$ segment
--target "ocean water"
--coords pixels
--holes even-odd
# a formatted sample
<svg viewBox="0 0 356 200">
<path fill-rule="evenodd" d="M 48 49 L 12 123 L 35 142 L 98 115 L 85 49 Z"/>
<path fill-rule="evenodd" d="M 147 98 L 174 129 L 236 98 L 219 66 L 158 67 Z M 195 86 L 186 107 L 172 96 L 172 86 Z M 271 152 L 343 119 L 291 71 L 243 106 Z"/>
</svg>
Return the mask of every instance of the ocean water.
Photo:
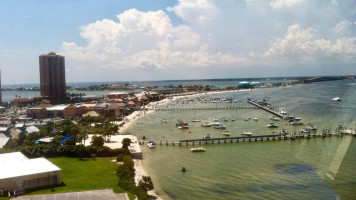
<svg viewBox="0 0 356 200">
<path fill-rule="evenodd" d="M 159 145 L 154 149 L 150 149 L 145 145 L 140 146 L 144 153 L 143 165 L 145 170 L 153 180 L 156 192 L 165 199 L 335 199 L 354 199 L 356 195 L 356 138 L 351 136 L 338 137 L 334 137 L 281 141 L 245 142 L 221 144 L 214 144 L 200 145 L 206 148 L 206 152 L 198 153 L 191 153 L 192 145 L 186 146 Z M 235 98 L 236 103 L 173 102 L 161 108 L 237 107 L 251 107 L 246 102 L 248 98 L 255 99 L 268 99 L 275 108 L 284 107 L 290 113 L 296 117 L 301 117 L 305 125 L 295 126 L 289 125 L 284 121 L 275 122 L 280 128 L 270 129 L 265 126 L 270 123 L 271 114 L 261 110 L 252 109 L 224 110 L 209 110 L 159 111 L 144 117 L 132 124 L 127 131 L 142 138 L 144 135 L 148 140 L 161 141 L 178 141 L 184 139 L 198 139 L 209 133 L 213 137 L 222 137 L 223 130 L 201 127 L 199 122 L 193 124 L 192 119 L 200 119 L 208 121 L 214 118 L 230 117 L 237 121 L 222 122 L 231 133 L 231 136 L 241 136 L 242 131 L 250 131 L 255 135 L 271 134 L 285 128 L 288 132 L 293 133 L 310 124 L 317 126 L 319 134 L 324 128 L 334 131 L 339 124 L 354 130 L 356 125 L 356 85 L 354 80 L 344 80 L 340 81 L 323 82 L 284 88 L 274 88 L 209 95 L 208 98 Z M 175 123 L 178 118 L 189 122 L 190 129 L 183 130 L 176 128 Z M 341 97 L 343 101 L 337 102 L 330 100 L 337 95 Z M 241 119 L 258 117 L 259 121 L 245 121 Z M 160 119 L 167 119 L 169 123 L 160 123 Z M 183 166 L 188 170 L 184 173 L 180 171 Z"/>
</svg>

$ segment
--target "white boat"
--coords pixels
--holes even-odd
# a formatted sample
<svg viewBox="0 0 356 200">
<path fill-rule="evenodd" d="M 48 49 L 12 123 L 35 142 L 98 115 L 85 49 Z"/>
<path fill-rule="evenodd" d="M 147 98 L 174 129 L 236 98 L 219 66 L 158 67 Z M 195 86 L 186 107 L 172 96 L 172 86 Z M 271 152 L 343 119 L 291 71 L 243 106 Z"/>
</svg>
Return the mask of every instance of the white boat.
<svg viewBox="0 0 356 200">
<path fill-rule="evenodd" d="M 156 143 L 153 141 L 149 141 L 147 144 L 149 148 L 155 148 L 156 147 Z"/>
<path fill-rule="evenodd" d="M 219 122 L 211 122 L 210 125 L 213 126 L 220 126 L 222 124 Z"/>
<path fill-rule="evenodd" d="M 200 125 L 203 127 L 211 127 L 213 125 L 211 123 L 205 122 Z"/>
<path fill-rule="evenodd" d="M 201 122 L 201 120 L 195 119 L 193 120 L 191 121 L 193 122 Z"/>
<path fill-rule="evenodd" d="M 168 120 L 166 119 L 162 119 L 161 122 L 166 123 L 168 123 Z"/>
<path fill-rule="evenodd" d="M 251 132 L 247 132 L 245 131 L 241 133 L 241 135 L 246 136 L 252 136 L 252 133 Z"/>
<path fill-rule="evenodd" d="M 227 129 L 225 128 L 227 127 L 222 124 L 221 124 L 218 126 L 213 127 L 216 129 Z"/>
<path fill-rule="evenodd" d="M 253 118 L 254 121 L 258 121 L 260 119 L 256 117 Z"/>
<path fill-rule="evenodd" d="M 273 116 L 274 117 L 270 118 L 270 120 L 275 121 L 280 121 L 280 118 Z"/>
<path fill-rule="evenodd" d="M 317 130 L 317 127 L 312 125 L 309 126 L 305 128 L 307 128 L 311 130 Z"/>
<path fill-rule="evenodd" d="M 280 108 L 279 112 L 281 113 L 279 114 L 286 115 L 287 113 L 285 110 L 285 108 Z"/>
<path fill-rule="evenodd" d="M 220 120 L 217 118 L 213 118 L 212 121 L 214 122 L 218 122 Z"/>
<path fill-rule="evenodd" d="M 303 122 L 298 120 L 297 122 L 297 120 L 295 121 L 290 122 L 291 125 L 303 125 Z"/>
<path fill-rule="evenodd" d="M 209 139 L 210 138 L 210 134 L 207 134 L 203 136 L 203 139 Z"/>
<path fill-rule="evenodd" d="M 280 135 L 288 135 L 288 132 L 284 129 L 283 128 L 280 132 Z"/>
<path fill-rule="evenodd" d="M 300 132 L 305 133 L 310 133 L 310 129 L 308 128 L 304 128 L 300 130 L 302 131 Z"/>
<path fill-rule="evenodd" d="M 270 123 L 270 124 L 266 126 L 269 128 L 275 128 L 279 126 L 274 124 L 275 123 Z"/>
<path fill-rule="evenodd" d="M 180 126 L 177 128 L 182 129 L 188 129 L 190 127 L 188 126 Z"/>
<path fill-rule="evenodd" d="M 232 134 L 228 131 L 224 131 L 222 134 L 225 136 L 230 136 Z"/>
<path fill-rule="evenodd" d="M 197 147 L 189 149 L 193 152 L 204 152 L 207 150 L 205 148 L 201 147 Z"/>
<path fill-rule="evenodd" d="M 341 101 L 341 98 L 340 97 L 336 97 L 331 100 L 335 101 Z"/>
</svg>

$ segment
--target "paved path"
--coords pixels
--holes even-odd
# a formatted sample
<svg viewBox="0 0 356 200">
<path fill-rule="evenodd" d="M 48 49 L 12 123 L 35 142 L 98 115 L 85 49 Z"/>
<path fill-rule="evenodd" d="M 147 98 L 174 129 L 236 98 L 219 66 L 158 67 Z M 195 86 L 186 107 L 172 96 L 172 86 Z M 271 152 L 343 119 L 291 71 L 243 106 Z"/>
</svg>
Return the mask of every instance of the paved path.
<svg viewBox="0 0 356 200">
<path fill-rule="evenodd" d="M 84 191 L 79 192 L 63 193 L 51 194 L 39 195 L 25 196 L 21 196 L 14 198 L 11 199 L 14 200 L 129 200 L 129 199 L 126 193 L 118 194 L 113 192 L 112 189 L 106 189 L 102 190 L 98 190 Z"/>
</svg>

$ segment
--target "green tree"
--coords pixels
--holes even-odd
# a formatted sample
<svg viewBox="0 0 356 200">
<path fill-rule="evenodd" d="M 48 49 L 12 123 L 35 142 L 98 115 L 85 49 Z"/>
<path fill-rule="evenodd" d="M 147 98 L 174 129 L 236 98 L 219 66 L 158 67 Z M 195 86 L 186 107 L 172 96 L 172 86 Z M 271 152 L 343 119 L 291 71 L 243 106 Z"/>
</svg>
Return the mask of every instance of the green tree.
<svg viewBox="0 0 356 200">
<path fill-rule="evenodd" d="M 150 177 L 148 176 L 144 176 L 143 175 L 142 180 L 139 181 L 138 187 L 146 191 L 146 192 L 150 190 L 154 189 L 153 183 Z"/>
<path fill-rule="evenodd" d="M 124 138 L 122 141 L 122 146 L 123 144 L 122 148 L 128 148 L 129 145 L 130 147 L 131 140 L 128 138 Z"/>
<path fill-rule="evenodd" d="M 103 146 L 104 144 L 104 138 L 100 136 L 93 136 L 92 138 L 91 145 L 93 146 L 100 147 L 98 146 Z"/>
</svg>

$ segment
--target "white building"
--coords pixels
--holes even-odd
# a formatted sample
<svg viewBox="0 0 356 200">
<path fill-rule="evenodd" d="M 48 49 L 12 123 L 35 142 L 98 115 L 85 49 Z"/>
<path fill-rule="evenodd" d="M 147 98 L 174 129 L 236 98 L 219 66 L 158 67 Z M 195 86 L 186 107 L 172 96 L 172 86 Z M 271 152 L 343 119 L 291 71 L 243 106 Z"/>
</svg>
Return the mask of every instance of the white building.
<svg viewBox="0 0 356 200">
<path fill-rule="evenodd" d="M 13 195 L 16 194 L 16 195 L 24 193 L 26 189 L 50 185 L 61 184 L 62 180 L 61 169 L 44 158 L 40 158 L 30 159 L 25 156 L 20 152 L 14 152 L 12 153 L 0 154 L 0 189 L 3 190 L 5 189 Z"/>
</svg>

